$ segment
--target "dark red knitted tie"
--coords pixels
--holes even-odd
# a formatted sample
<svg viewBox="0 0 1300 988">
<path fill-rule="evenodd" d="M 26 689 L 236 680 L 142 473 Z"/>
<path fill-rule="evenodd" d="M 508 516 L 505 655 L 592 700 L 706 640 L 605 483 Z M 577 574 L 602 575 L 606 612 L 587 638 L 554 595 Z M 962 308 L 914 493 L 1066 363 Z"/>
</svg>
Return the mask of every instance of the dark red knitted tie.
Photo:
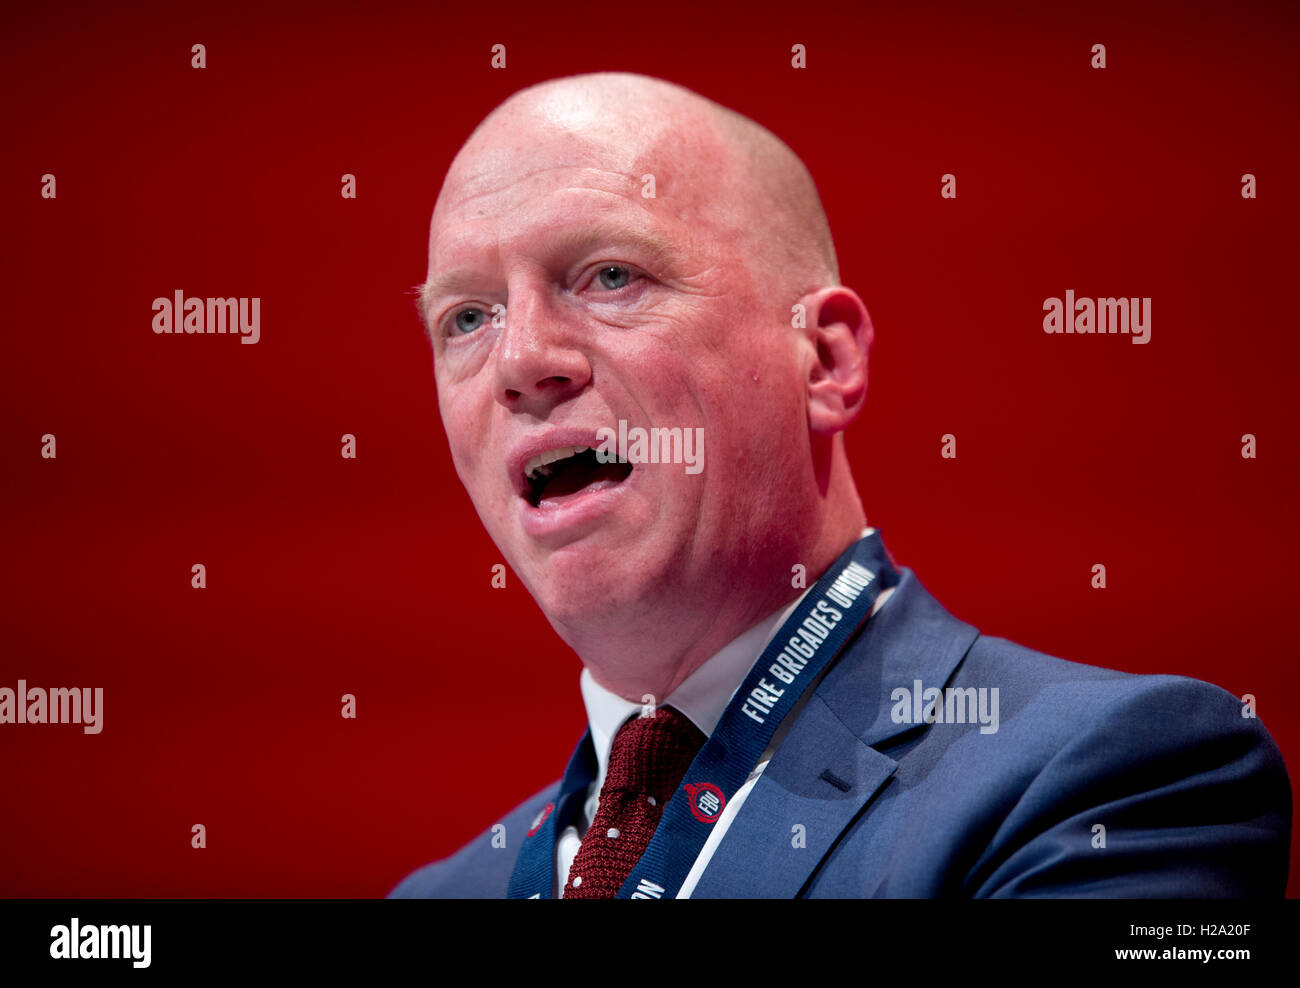
<svg viewBox="0 0 1300 988">
<path fill-rule="evenodd" d="M 634 716 L 619 729 L 612 744 L 606 776 L 599 797 L 599 808 L 574 858 L 562 898 L 613 898 L 649 845 L 666 804 L 679 786 L 686 771 L 707 738 L 686 716 L 670 707 L 658 707 L 653 717 Z"/>
</svg>

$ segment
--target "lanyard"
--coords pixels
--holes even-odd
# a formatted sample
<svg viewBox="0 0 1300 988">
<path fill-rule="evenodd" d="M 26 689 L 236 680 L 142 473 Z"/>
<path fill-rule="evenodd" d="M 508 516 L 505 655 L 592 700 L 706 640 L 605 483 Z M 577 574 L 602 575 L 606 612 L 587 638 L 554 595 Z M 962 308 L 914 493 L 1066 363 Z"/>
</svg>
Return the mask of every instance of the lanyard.
<svg viewBox="0 0 1300 988">
<path fill-rule="evenodd" d="M 665 807 L 652 841 L 618 893 L 618 898 L 674 898 L 727 803 L 748 778 L 785 715 L 865 623 L 881 590 L 898 582 L 899 577 L 887 557 L 878 533 L 873 533 L 849 548 L 807 593 L 764 650 L 732 698 L 715 729 L 686 772 L 682 784 Z M 551 898 L 554 881 L 555 841 L 560 822 L 568 820 L 596 777 L 597 765 L 589 730 L 572 755 L 556 798 L 541 810 L 524 840 L 507 890 L 509 898 Z"/>
</svg>

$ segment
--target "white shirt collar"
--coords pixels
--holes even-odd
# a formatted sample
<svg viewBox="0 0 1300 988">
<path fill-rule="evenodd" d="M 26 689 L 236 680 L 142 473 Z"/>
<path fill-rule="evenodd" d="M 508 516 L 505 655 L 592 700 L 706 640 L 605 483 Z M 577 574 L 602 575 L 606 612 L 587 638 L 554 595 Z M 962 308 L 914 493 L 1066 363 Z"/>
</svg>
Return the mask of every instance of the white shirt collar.
<svg viewBox="0 0 1300 988">
<path fill-rule="evenodd" d="M 807 594 L 806 590 L 795 601 L 773 612 L 739 635 L 699 667 L 666 698 L 655 698 L 656 705 L 670 705 L 684 714 L 707 736 L 711 735 L 732 697 L 757 659 L 776 632 Z M 598 792 L 603 785 L 614 734 L 629 717 L 640 712 L 642 705 L 627 700 L 601 686 L 585 667 L 580 676 L 580 688 L 588 716 L 593 745 L 598 763 L 598 774 L 593 791 Z M 875 530 L 867 526 L 859 537 L 864 538 Z"/>
</svg>

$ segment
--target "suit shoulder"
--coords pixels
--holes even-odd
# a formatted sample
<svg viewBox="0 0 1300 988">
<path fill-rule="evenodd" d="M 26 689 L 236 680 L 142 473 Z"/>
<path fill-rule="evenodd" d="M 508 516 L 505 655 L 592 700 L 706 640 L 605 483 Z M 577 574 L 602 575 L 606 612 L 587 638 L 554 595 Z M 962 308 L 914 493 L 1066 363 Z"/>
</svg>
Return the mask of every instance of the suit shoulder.
<svg viewBox="0 0 1300 988">
<path fill-rule="evenodd" d="M 1058 659 L 996 639 L 972 649 L 973 664 L 960 670 L 966 684 L 1002 687 L 1002 729 L 988 743 L 1010 764 L 1023 764 L 1022 790 L 1016 794 L 976 875 L 983 895 L 1197 896 L 1255 897 L 1279 895 L 1286 879 L 1291 810 L 1289 776 L 1276 743 L 1248 705 L 1218 686 L 1184 676 L 1127 674 Z M 1109 835 L 1109 845 L 1095 843 L 1098 831 Z"/>
<path fill-rule="evenodd" d="M 1258 734 L 1271 741 L 1267 732 L 1238 697 L 1211 683 L 1181 675 L 1129 673 L 1068 660 L 1034 650 L 1005 639 L 981 636 L 973 645 L 953 679 L 967 686 L 977 679 L 1002 688 L 1003 699 L 1035 708 L 1055 707 L 1064 721 L 1076 724 L 1128 723 L 1135 726 L 1159 720 L 1164 731 L 1172 719 L 1203 728 L 1212 726 L 1234 733 Z"/>
<path fill-rule="evenodd" d="M 450 856 L 421 867 L 404 878 L 389 894 L 388 898 L 505 898 L 521 841 L 537 816 L 557 792 L 559 784 L 557 780 L 517 806 L 498 822 L 485 830 Z"/>
<path fill-rule="evenodd" d="M 980 635 L 972 645 L 963 662 L 963 669 L 968 675 L 977 670 L 981 674 L 1004 677 L 1014 681 L 1030 683 L 1037 687 L 1053 684 L 1084 683 L 1111 683 L 1107 690 L 1117 688 L 1121 690 L 1129 688 L 1124 681 L 1144 678 L 1128 673 L 1069 660 L 1038 651 L 1004 638 Z"/>
</svg>

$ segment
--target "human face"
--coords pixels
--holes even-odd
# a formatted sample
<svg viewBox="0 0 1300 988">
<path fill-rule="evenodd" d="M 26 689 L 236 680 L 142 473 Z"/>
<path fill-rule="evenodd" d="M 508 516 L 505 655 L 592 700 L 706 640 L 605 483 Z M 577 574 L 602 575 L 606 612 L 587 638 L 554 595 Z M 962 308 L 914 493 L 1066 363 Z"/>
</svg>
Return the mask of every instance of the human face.
<svg viewBox="0 0 1300 988">
<path fill-rule="evenodd" d="M 533 126 L 517 119 L 479 133 L 457 159 L 442 190 L 431 226 L 426 318 L 432 334 L 439 405 L 457 471 L 490 535 L 557 629 L 665 605 L 707 608 L 712 598 L 744 593 L 759 561 L 799 543 L 794 490 L 807 473 L 808 441 L 798 348 L 788 322 L 790 304 L 750 269 L 738 230 L 759 230 L 759 218 L 745 216 L 744 189 L 719 189 L 729 174 L 723 150 L 693 158 L 675 150 L 687 141 L 648 146 L 635 134 L 587 136 L 571 127 Z M 539 454 L 559 448 L 599 445 L 598 429 L 616 429 L 621 419 L 629 428 L 703 429 L 703 470 L 691 474 L 682 463 L 634 463 L 564 470 L 539 490 L 528 483 L 524 468 Z M 648 172 L 656 176 L 656 198 L 642 195 Z"/>
</svg>

